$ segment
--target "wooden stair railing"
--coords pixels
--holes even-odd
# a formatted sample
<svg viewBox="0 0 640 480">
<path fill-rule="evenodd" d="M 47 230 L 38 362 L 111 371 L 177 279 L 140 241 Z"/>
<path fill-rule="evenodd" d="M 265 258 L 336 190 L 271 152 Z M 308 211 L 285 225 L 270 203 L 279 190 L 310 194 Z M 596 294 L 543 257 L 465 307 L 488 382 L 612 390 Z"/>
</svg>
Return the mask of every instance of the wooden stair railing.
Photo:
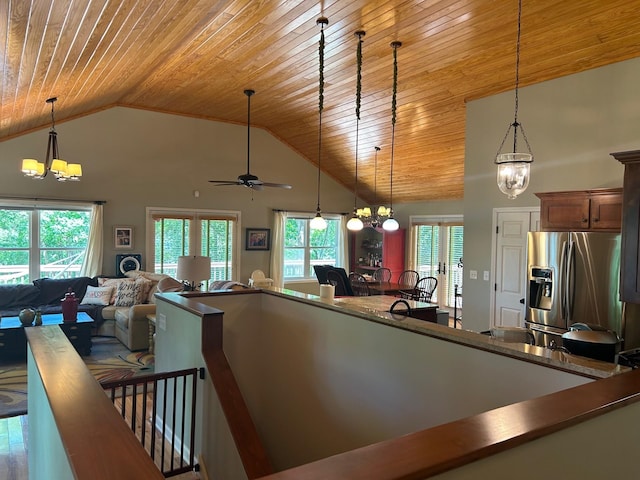
<svg viewBox="0 0 640 480">
<path fill-rule="evenodd" d="M 202 353 L 210 376 L 218 397 L 247 476 L 251 480 L 274 473 L 274 469 L 268 457 L 265 449 L 258 435 L 256 428 L 227 359 L 222 348 L 222 314 L 203 315 L 202 324 Z"/>
</svg>

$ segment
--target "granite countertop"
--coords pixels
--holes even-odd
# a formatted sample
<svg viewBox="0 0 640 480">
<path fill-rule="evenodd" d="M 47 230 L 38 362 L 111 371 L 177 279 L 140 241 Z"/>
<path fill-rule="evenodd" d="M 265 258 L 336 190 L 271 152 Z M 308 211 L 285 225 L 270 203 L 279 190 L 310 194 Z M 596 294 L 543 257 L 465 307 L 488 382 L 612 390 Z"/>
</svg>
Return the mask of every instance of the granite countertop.
<svg viewBox="0 0 640 480">
<path fill-rule="evenodd" d="M 458 329 L 405 316 L 399 313 L 392 314 L 388 312 L 390 305 L 399 298 L 387 296 L 351 297 L 341 297 L 330 300 L 317 296 L 286 289 L 270 288 L 262 289 L 264 293 L 288 298 L 320 307 L 353 315 L 379 323 L 452 342 L 531 362 L 585 376 L 591 378 L 604 378 L 629 371 L 630 368 L 567 353 L 562 351 L 520 343 L 508 343 L 477 332 Z M 436 305 L 421 302 L 409 301 L 411 308 L 428 308 Z M 403 305 L 398 305 L 398 309 L 405 309 Z"/>
</svg>

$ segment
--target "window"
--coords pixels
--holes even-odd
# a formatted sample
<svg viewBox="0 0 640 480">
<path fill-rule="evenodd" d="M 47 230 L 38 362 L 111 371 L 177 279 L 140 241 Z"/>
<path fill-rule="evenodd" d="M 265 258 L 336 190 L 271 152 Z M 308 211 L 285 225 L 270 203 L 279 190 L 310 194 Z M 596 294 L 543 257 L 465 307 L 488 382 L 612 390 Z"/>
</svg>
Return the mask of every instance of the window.
<svg viewBox="0 0 640 480">
<path fill-rule="evenodd" d="M 164 273 L 175 278 L 177 270 L 177 261 L 179 256 L 188 255 L 199 255 L 211 257 L 211 281 L 224 280 L 236 280 L 239 276 L 239 242 L 240 236 L 238 232 L 240 214 L 236 212 L 199 210 L 195 212 L 178 209 L 166 210 L 148 209 L 148 217 L 150 221 L 150 227 L 146 231 L 151 232 L 152 248 L 147 247 L 150 257 L 154 259 L 154 271 L 158 273 Z M 201 289 L 207 290 L 209 282 L 205 282 Z"/>
<path fill-rule="evenodd" d="M 0 207 L 0 284 L 9 284 L 28 283 L 36 279 L 45 277 L 54 278 L 71 278 L 79 276 L 86 250 L 89 234 L 91 215 L 91 205 L 73 208 L 50 205 L 27 206 L 16 203 L 2 203 Z"/>
<path fill-rule="evenodd" d="M 340 217 L 324 215 L 328 227 L 323 230 L 314 230 L 310 228 L 311 217 L 292 214 L 286 219 L 285 232 L 284 257 L 284 266 L 283 277 L 288 280 L 316 279 L 313 265 L 326 265 L 339 266 L 339 239 Z"/>
<path fill-rule="evenodd" d="M 412 237 L 411 268 L 419 272 L 420 277 L 433 276 L 438 279 L 438 286 L 434 294 L 434 303 L 444 306 L 453 308 L 455 300 L 455 286 L 458 285 L 458 293 L 461 292 L 463 281 L 463 266 L 462 262 L 464 229 L 461 217 L 451 217 L 442 218 L 411 217 L 411 233 Z"/>
</svg>

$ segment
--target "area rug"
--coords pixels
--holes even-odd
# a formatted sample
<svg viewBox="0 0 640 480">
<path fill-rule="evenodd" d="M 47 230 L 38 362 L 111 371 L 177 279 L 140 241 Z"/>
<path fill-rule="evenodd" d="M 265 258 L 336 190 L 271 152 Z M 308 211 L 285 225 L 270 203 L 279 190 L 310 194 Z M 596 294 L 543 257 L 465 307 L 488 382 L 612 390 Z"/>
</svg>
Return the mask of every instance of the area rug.
<svg viewBox="0 0 640 480">
<path fill-rule="evenodd" d="M 154 355 L 147 352 L 131 352 L 116 339 L 112 337 L 92 337 L 93 345 L 91 355 L 82 357 L 88 368 L 99 382 L 108 382 L 143 375 L 154 373 Z M 13 364 L 0 365 L 0 418 L 27 414 L 27 374 L 25 361 Z"/>
</svg>

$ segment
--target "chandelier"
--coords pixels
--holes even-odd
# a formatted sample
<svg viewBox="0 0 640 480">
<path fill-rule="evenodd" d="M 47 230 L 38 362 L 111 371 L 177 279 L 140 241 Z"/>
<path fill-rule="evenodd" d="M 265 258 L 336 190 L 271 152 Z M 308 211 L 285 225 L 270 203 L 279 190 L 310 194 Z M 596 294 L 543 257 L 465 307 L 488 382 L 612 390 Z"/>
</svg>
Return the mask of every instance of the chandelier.
<svg viewBox="0 0 640 480">
<path fill-rule="evenodd" d="M 501 192 L 507 195 L 509 199 L 514 199 L 520 194 L 524 192 L 528 186 L 530 178 L 530 165 L 533 161 L 533 155 L 522 124 L 518 122 L 518 99 L 520 49 L 521 19 L 522 1 L 519 0 L 518 13 L 516 52 L 515 102 L 514 121 L 510 124 L 499 148 L 495 160 L 495 164 L 498 165 L 497 178 L 497 183 Z M 513 152 L 502 153 L 503 146 L 512 129 L 513 129 Z M 527 149 L 527 153 L 517 152 L 518 128 L 521 132 Z"/>
<path fill-rule="evenodd" d="M 391 209 L 382 205 L 377 206 L 377 159 L 380 148 L 379 146 L 375 146 L 374 177 L 374 206 L 372 207 L 367 206 L 365 207 L 356 209 L 356 215 L 366 227 L 376 228 L 382 225 L 384 221 L 388 219 L 391 214 Z"/>
<path fill-rule="evenodd" d="M 31 177 L 37 179 L 42 179 L 46 177 L 48 172 L 52 172 L 58 181 L 79 181 L 82 174 L 82 168 L 80 163 L 68 163 L 60 158 L 59 153 L 57 139 L 57 133 L 55 129 L 54 104 L 57 100 L 56 96 L 46 100 L 46 102 L 51 104 L 51 127 L 49 134 L 46 156 L 44 163 L 34 159 L 23 159 L 21 170 L 25 176 Z"/>
</svg>

